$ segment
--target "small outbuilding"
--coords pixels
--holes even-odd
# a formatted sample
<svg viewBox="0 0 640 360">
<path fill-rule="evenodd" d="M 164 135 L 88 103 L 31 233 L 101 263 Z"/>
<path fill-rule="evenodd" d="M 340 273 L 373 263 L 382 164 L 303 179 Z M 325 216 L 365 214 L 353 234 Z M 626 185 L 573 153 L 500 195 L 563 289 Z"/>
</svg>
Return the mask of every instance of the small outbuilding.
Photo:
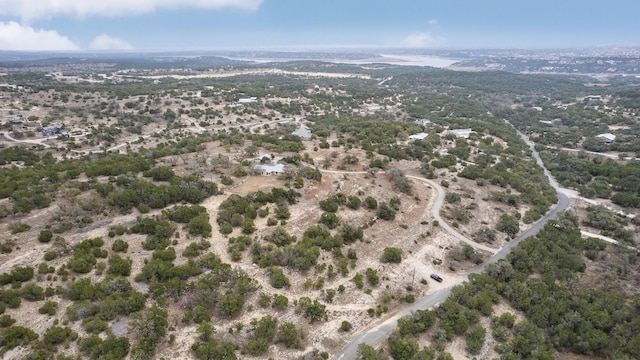
<svg viewBox="0 0 640 360">
<path fill-rule="evenodd" d="M 409 141 L 421 140 L 425 139 L 428 135 L 427 133 L 423 132 L 420 133 L 411 135 L 408 138 Z"/>
<path fill-rule="evenodd" d="M 616 136 L 610 133 L 603 133 L 605 134 L 600 134 L 595 137 L 596 139 L 608 144 L 614 142 L 616 138 Z"/>
</svg>

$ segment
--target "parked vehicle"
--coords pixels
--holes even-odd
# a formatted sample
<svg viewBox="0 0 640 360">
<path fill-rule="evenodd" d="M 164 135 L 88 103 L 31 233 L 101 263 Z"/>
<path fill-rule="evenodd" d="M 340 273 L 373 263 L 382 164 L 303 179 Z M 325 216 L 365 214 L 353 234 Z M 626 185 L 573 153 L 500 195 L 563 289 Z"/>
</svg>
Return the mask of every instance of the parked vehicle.
<svg viewBox="0 0 640 360">
<path fill-rule="evenodd" d="M 438 282 L 442 282 L 443 280 L 443 278 L 436 274 L 432 274 L 429 276 L 433 279 Z"/>
</svg>

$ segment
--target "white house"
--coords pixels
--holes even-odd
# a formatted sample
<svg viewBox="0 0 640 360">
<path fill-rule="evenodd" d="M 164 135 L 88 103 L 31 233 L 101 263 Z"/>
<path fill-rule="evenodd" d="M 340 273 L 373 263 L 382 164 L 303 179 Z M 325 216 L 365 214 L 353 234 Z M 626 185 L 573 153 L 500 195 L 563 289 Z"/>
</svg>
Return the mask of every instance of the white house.
<svg viewBox="0 0 640 360">
<path fill-rule="evenodd" d="M 238 101 L 238 103 L 243 104 L 249 103 L 253 103 L 257 102 L 257 97 L 251 97 L 249 98 L 240 98 Z"/>
<path fill-rule="evenodd" d="M 421 140 L 425 139 L 428 135 L 427 133 L 423 132 L 420 133 L 412 135 L 411 134 L 408 138 L 409 141 Z"/>
<path fill-rule="evenodd" d="M 281 175 L 284 174 L 285 170 L 285 166 L 282 164 L 269 165 L 263 164 L 257 164 L 253 166 L 253 169 L 254 173 L 258 173 L 263 176 L 277 175 Z"/>
<path fill-rule="evenodd" d="M 415 122 L 416 124 L 426 126 L 431 124 L 431 120 L 422 118 L 424 119 L 419 119 L 415 120 Z"/>
<path fill-rule="evenodd" d="M 301 126 L 290 134 L 295 135 L 303 139 L 304 140 L 310 140 L 312 136 L 312 133 L 310 129 L 305 126 Z"/>
<path fill-rule="evenodd" d="M 597 139 L 605 143 L 611 143 L 615 141 L 616 137 L 616 136 L 610 133 L 603 133 L 605 134 L 600 134 L 595 137 Z"/>
<path fill-rule="evenodd" d="M 456 136 L 456 137 L 468 139 L 471 133 L 473 133 L 474 132 L 470 129 L 453 129 L 455 130 L 450 130 L 450 133 Z"/>
<path fill-rule="evenodd" d="M 588 95 L 582 100 L 585 102 L 596 101 L 600 101 L 602 100 L 602 96 L 600 95 Z"/>
</svg>

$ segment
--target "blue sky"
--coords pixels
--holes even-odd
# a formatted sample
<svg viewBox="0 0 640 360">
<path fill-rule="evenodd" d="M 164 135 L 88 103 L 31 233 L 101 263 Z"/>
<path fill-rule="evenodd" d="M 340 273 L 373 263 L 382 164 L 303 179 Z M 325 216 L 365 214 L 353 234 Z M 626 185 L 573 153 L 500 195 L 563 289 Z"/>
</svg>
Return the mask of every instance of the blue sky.
<svg viewBox="0 0 640 360">
<path fill-rule="evenodd" d="M 640 45 L 640 0 L 581 1 L 569 0 L 317 0 L 69 0 L 56 2 L 48 0 L 0 0 L 0 50 L 115 50 L 124 49 L 149 50 L 286 49 L 309 49 L 334 47 L 495 48 L 542 48 Z"/>
</svg>

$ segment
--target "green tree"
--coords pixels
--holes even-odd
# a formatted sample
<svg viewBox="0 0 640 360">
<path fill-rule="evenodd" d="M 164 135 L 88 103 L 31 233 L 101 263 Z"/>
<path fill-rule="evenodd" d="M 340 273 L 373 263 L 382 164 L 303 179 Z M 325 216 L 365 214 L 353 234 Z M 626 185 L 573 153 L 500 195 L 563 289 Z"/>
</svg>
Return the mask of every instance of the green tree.
<svg viewBox="0 0 640 360">
<path fill-rule="evenodd" d="M 379 281 L 379 278 L 376 270 L 369 268 L 367 268 L 365 273 L 367 280 L 370 285 L 374 286 L 378 285 Z"/>
<path fill-rule="evenodd" d="M 345 332 L 349 332 L 353 327 L 353 325 L 348 321 L 344 320 L 344 322 L 343 320 L 339 329 L 340 331 Z"/>
<path fill-rule="evenodd" d="M 128 243 L 121 239 L 116 239 L 113 244 L 112 246 L 112 250 L 116 252 L 126 252 L 128 249 Z"/>
<path fill-rule="evenodd" d="M 323 224 L 329 228 L 329 229 L 333 229 L 338 226 L 339 222 L 339 220 L 336 214 L 330 212 L 326 212 L 321 215 L 319 222 L 319 223 Z"/>
<path fill-rule="evenodd" d="M 512 237 L 514 237 L 518 234 L 519 230 L 519 220 L 515 217 L 507 214 L 503 214 L 496 225 L 496 229 L 501 232 L 505 233 Z"/>
<path fill-rule="evenodd" d="M 394 220 L 396 215 L 396 211 L 387 203 L 385 202 L 381 202 L 383 203 L 380 203 L 378 208 L 377 217 L 381 219 L 391 221 L 389 220 Z"/>
<path fill-rule="evenodd" d="M 365 343 L 359 343 L 358 346 L 357 355 L 356 360 L 386 360 L 389 358 L 382 351 L 378 352 L 371 346 Z"/>
<path fill-rule="evenodd" d="M 378 207 L 378 203 L 376 199 L 370 196 L 369 196 L 365 198 L 364 202 L 364 206 L 368 209 L 375 209 Z"/>
<path fill-rule="evenodd" d="M 270 282 L 273 287 L 279 289 L 286 287 L 287 289 L 290 285 L 290 282 L 280 267 L 271 267 L 269 271 Z"/>
<path fill-rule="evenodd" d="M 121 258 L 119 255 L 115 254 L 109 257 L 109 267 L 107 273 L 111 275 L 122 276 L 126 277 L 130 275 L 131 271 L 131 267 L 132 263 L 131 260 Z"/>
<path fill-rule="evenodd" d="M 398 248 L 392 247 L 387 247 L 383 250 L 383 254 L 381 260 L 381 261 L 385 263 L 400 263 L 402 260 L 402 250 Z"/>
<path fill-rule="evenodd" d="M 53 238 L 53 234 L 51 230 L 46 229 L 41 231 L 38 238 L 39 242 L 46 243 L 47 243 Z"/>
<path fill-rule="evenodd" d="M 297 349 L 302 348 L 302 343 L 295 324 L 287 322 L 280 325 L 278 332 L 277 338 L 276 342 L 284 344 L 288 348 L 295 348 Z"/>
<path fill-rule="evenodd" d="M 479 354 L 483 347 L 485 342 L 486 330 L 482 327 L 477 327 L 466 334 L 466 349 L 470 354 L 475 355 Z"/>
</svg>

